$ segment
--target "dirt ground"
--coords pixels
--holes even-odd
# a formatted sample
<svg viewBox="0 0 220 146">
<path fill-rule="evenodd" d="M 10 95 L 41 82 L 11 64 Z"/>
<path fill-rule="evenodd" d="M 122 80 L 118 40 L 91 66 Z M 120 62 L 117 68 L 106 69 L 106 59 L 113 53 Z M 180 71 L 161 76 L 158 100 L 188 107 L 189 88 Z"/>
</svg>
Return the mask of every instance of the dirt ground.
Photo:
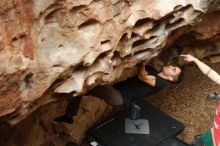
<svg viewBox="0 0 220 146">
<path fill-rule="evenodd" d="M 178 84 L 173 84 L 169 83 L 162 91 L 151 96 L 147 97 L 147 100 L 157 107 L 158 107 L 163 111 L 169 115 L 182 122 L 185 124 L 185 130 L 177 137 L 189 143 L 191 143 L 195 136 L 204 132 L 213 126 L 214 115 L 215 111 L 216 102 L 208 100 L 206 98 L 209 92 L 215 92 L 220 93 L 220 87 L 205 76 L 199 70 L 195 65 L 189 65 L 185 67 L 183 81 Z M 220 73 L 220 63 L 212 64 L 211 67 L 215 70 Z"/>
</svg>

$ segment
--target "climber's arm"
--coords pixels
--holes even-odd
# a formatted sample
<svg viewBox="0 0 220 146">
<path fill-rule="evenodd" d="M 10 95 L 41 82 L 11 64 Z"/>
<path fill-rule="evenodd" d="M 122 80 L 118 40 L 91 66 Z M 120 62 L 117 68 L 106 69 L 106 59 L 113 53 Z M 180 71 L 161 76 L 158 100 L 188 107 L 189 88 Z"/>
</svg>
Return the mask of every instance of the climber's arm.
<svg viewBox="0 0 220 146">
<path fill-rule="evenodd" d="M 199 68 L 202 72 L 204 74 L 209 77 L 209 78 L 215 82 L 220 85 L 220 75 L 215 71 L 209 67 L 209 66 L 202 62 L 198 59 L 188 54 L 189 55 L 181 55 L 181 57 L 184 57 L 184 60 L 190 62 L 194 62 Z"/>
<path fill-rule="evenodd" d="M 150 75 L 148 75 L 147 71 L 145 69 L 145 65 L 146 64 L 142 63 L 141 64 L 139 67 L 139 79 L 146 83 L 147 84 L 151 86 L 155 87 L 155 82 L 156 80 L 154 76 Z"/>
</svg>

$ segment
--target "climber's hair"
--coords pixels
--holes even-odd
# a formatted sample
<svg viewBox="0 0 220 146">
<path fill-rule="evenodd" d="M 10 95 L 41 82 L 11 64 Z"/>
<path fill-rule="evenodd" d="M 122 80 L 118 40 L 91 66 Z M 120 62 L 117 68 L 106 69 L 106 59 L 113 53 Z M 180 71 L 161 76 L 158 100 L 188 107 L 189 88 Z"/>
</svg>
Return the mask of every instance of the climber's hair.
<svg viewBox="0 0 220 146">
<path fill-rule="evenodd" d="M 184 69 L 184 67 L 179 66 L 175 66 L 179 68 L 180 68 L 181 71 L 178 75 L 174 76 L 173 81 L 171 81 L 169 82 L 176 83 L 180 83 L 182 81 L 183 77 L 184 73 L 183 75 Z"/>
</svg>

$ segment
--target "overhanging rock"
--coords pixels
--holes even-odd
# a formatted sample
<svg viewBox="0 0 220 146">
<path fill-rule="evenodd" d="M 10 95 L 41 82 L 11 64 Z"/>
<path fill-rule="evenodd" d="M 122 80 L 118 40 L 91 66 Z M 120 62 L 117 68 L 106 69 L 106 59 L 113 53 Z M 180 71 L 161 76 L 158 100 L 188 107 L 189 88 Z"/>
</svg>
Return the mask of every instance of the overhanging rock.
<svg viewBox="0 0 220 146">
<path fill-rule="evenodd" d="M 207 11 L 212 1 L 208 0 L 163 0 L 159 1 L 141 0 L 106 0 L 102 1 L 82 0 L 26 0 L 22 1 L 18 0 L 14 1 L 3 0 L 0 5 L 0 73 L 0 120 L 11 124 L 15 124 L 41 106 L 59 99 L 47 95 L 47 94 L 60 93 L 70 93 L 76 96 L 81 95 L 99 84 L 108 84 L 120 80 L 124 71 L 134 67 L 135 65 L 143 60 L 149 60 L 153 57 L 158 55 L 167 42 L 171 35 L 175 34 L 178 28 L 186 27 L 187 28 L 196 23 L 199 17 Z M 184 33 L 188 29 L 183 29 L 180 34 Z"/>
</svg>

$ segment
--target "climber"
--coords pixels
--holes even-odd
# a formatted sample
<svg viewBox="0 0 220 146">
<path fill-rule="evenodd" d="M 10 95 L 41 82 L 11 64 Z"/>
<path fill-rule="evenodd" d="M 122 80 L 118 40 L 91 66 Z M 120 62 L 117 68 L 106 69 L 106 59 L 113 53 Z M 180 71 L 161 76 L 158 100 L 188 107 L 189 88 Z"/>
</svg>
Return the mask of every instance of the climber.
<svg viewBox="0 0 220 146">
<path fill-rule="evenodd" d="M 213 128 L 212 128 L 203 134 L 198 138 L 194 141 L 192 145 L 195 146 L 220 146 L 220 111 L 220 103 L 219 101 L 216 108 L 216 112 L 214 124 Z M 219 85 L 220 85 L 220 75 L 208 66 L 202 62 L 198 59 L 188 54 L 186 55 L 181 55 L 181 57 L 183 57 L 185 61 L 190 62 L 194 62 L 199 68 L 202 72 L 204 74 L 210 78 L 212 80 Z"/>
<path fill-rule="evenodd" d="M 139 71 L 138 76 L 135 76 L 126 80 L 122 82 L 117 83 L 112 86 L 110 85 L 99 86 L 94 89 L 91 93 L 93 95 L 99 97 L 103 99 L 108 103 L 112 105 L 123 105 L 130 106 L 133 101 L 143 98 L 156 92 L 161 90 L 165 87 L 166 83 L 166 81 L 174 82 L 178 83 L 181 79 L 181 68 L 177 67 L 171 65 L 163 67 L 162 71 L 158 73 L 155 69 L 143 62 L 139 65 Z"/>
</svg>

